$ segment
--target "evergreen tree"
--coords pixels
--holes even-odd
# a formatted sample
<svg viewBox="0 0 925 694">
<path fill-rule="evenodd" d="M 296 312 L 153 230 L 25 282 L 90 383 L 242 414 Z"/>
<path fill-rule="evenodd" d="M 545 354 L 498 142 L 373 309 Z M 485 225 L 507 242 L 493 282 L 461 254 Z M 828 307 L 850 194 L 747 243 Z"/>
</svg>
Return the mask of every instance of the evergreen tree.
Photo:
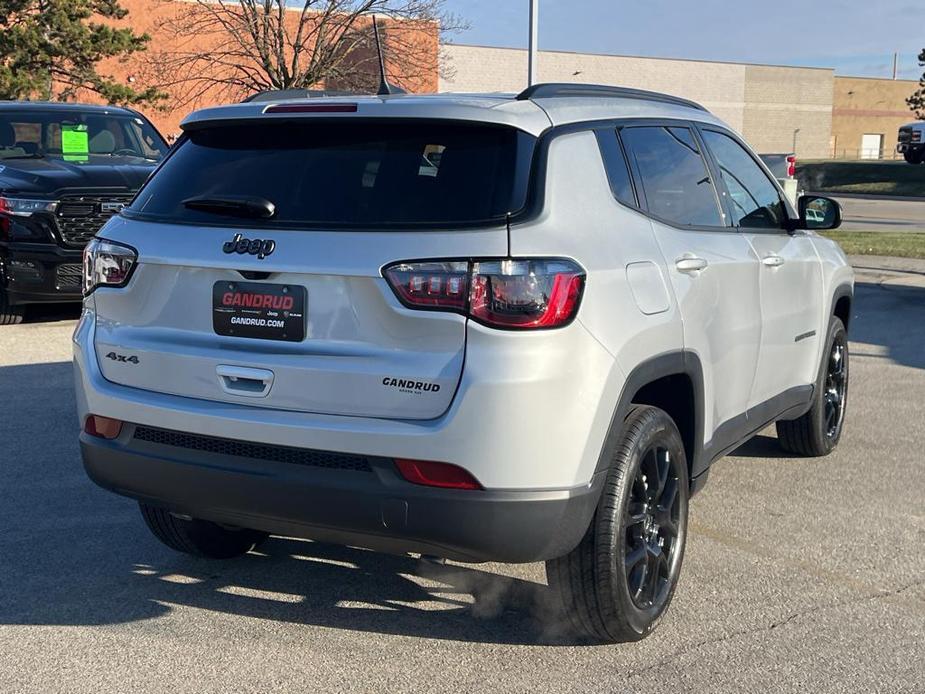
<svg viewBox="0 0 925 694">
<path fill-rule="evenodd" d="M 919 89 L 911 96 L 907 99 L 907 103 L 918 119 L 925 120 L 925 73 L 919 81 Z M 925 68 L 925 48 L 918 56 L 919 65 Z"/>
<path fill-rule="evenodd" d="M 116 28 L 92 19 L 122 19 L 129 13 L 115 0 L 0 0 L 0 98 L 13 100 L 31 98 L 68 100 L 82 89 L 98 94 L 109 103 L 122 104 L 152 103 L 164 97 L 155 87 L 136 89 L 97 72 L 97 63 L 110 57 L 124 57 L 146 49 L 150 36 L 136 34 L 129 28 Z"/>
</svg>

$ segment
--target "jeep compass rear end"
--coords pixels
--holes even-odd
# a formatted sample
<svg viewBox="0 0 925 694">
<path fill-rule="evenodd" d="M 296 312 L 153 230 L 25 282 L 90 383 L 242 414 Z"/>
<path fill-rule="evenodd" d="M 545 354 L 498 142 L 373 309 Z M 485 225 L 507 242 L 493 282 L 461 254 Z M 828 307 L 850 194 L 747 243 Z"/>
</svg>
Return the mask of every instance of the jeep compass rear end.
<svg viewBox="0 0 925 694">
<path fill-rule="evenodd" d="M 761 307 L 756 302 L 760 264 L 746 236 L 734 229 L 709 176 L 699 128 L 707 125 L 739 147 L 719 121 L 692 103 L 643 91 L 545 86 L 516 97 L 433 96 L 267 101 L 203 110 L 186 119 L 182 139 L 133 201 L 87 248 L 84 259 L 85 311 L 73 338 L 85 469 L 98 484 L 137 500 L 154 535 L 175 549 L 209 557 L 235 557 L 275 534 L 467 561 L 546 562 L 550 583 L 578 630 L 603 640 L 642 638 L 659 622 L 677 583 L 686 536 L 688 495 L 704 482 L 710 462 L 775 418 L 793 419 L 811 410 L 824 338 L 843 346 L 845 333 L 798 324 L 804 337 L 773 345 L 789 369 L 769 368 L 774 397 L 746 413 L 758 360 Z M 695 227 L 677 235 L 707 257 L 664 258 L 653 219 L 687 214 L 729 226 L 700 248 Z M 707 297 L 737 297 L 731 312 L 688 324 L 731 347 L 717 353 L 686 351 L 681 309 L 705 311 Z M 841 272 L 837 250 L 815 251 L 807 235 L 803 261 L 789 266 L 809 282 Z M 797 226 L 769 177 L 765 206 L 751 216 L 763 223 Z M 618 122 L 651 124 L 626 141 L 640 150 L 631 160 L 618 139 Z M 669 159 L 675 162 L 644 191 L 641 176 Z M 825 452 L 838 442 L 842 405 L 827 440 Z M 758 197 L 737 196 L 744 210 Z M 730 276 L 741 285 L 719 287 Z"/>
</svg>

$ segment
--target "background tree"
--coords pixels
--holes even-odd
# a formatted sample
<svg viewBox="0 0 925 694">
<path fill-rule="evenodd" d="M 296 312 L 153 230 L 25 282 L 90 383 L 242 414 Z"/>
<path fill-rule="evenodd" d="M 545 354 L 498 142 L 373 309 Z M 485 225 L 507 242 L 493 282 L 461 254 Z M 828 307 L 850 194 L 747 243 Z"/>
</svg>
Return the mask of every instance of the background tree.
<svg viewBox="0 0 925 694">
<path fill-rule="evenodd" d="M 177 106 L 189 105 L 208 94 L 210 99 L 233 101 L 262 90 L 322 87 L 329 89 L 368 90 L 378 86 L 378 69 L 372 29 L 372 15 L 378 16 L 390 83 L 405 87 L 433 71 L 439 50 L 439 37 L 463 27 L 459 19 L 443 10 L 444 0 L 228 0 L 193 0 L 175 5 L 174 12 L 160 23 L 159 32 L 169 37 L 163 49 L 151 54 L 148 61 L 149 80 L 170 92 Z"/>
<path fill-rule="evenodd" d="M 149 40 L 148 35 L 136 35 L 131 29 L 114 27 L 92 19 L 115 20 L 124 18 L 128 13 L 114 0 L 0 0 L 0 99 L 42 98 L 68 100 L 82 89 L 98 94 L 110 103 L 133 104 L 157 101 L 164 96 L 154 88 L 137 90 L 98 72 L 97 64 L 105 58 L 126 56 L 144 50 Z"/>
<path fill-rule="evenodd" d="M 925 73 L 919 81 L 920 88 L 911 96 L 907 99 L 907 103 L 918 119 L 925 120 Z M 918 56 L 918 61 L 920 66 L 925 67 L 925 48 Z"/>
</svg>

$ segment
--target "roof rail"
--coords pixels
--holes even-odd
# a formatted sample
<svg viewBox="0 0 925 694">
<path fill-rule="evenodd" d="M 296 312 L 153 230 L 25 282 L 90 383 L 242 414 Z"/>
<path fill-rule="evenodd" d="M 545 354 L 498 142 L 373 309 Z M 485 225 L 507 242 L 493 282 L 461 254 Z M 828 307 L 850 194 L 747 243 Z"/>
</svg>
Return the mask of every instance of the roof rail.
<svg viewBox="0 0 925 694">
<path fill-rule="evenodd" d="M 290 89 L 284 89 L 282 90 L 268 90 L 255 93 L 245 98 L 241 103 L 248 103 L 295 99 L 313 98 L 329 96 L 358 96 L 355 92 L 332 90 Z"/>
<path fill-rule="evenodd" d="M 579 97 L 590 98 L 616 98 L 639 99 L 673 104 L 704 111 L 708 110 L 696 102 L 662 93 L 630 88 L 604 85 L 571 83 L 539 83 L 531 86 L 524 90 L 516 96 L 516 100 L 529 100 L 543 98 Z"/>
</svg>

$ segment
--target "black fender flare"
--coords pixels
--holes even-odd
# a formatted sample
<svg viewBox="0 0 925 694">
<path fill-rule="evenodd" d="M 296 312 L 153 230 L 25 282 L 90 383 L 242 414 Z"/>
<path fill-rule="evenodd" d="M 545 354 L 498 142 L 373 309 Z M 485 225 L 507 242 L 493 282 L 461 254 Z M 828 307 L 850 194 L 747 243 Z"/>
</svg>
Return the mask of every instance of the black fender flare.
<svg viewBox="0 0 925 694">
<path fill-rule="evenodd" d="M 633 404 L 633 398 L 643 387 L 665 377 L 680 375 L 687 376 L 692 383 L 694 400 L 693 439 L 688 467 L 692 486 L 695 478 L 707 469 L 710 461 L 705 461 L 703 453 L 704 427 L 704 391 L 703 370 L 699 356 L 691 350 L 678 350 L 660 354 L 635 366 L 626 377 L 619 399 L 614 409 L 609 428 L 603 444 L 595 470 L 595 474 L 605 471 L 609 466 L 618 448 L 624 422 Z"/>
<path fill-rule="evenodd" d="M 854 290 L 853 286 L 849 283 L 843 283 L 836 287 L 833 293 L 827 316 L 827 318 L 834 315 L 835 308 L 839 300 L 846 297 L 849 299 L 851 305 L 853 306 Z M 846 331 L 849 326 L 847 322 L 845 324 Z M 828 326 L 826 323 L 826 330 Z"/>
</svg>

